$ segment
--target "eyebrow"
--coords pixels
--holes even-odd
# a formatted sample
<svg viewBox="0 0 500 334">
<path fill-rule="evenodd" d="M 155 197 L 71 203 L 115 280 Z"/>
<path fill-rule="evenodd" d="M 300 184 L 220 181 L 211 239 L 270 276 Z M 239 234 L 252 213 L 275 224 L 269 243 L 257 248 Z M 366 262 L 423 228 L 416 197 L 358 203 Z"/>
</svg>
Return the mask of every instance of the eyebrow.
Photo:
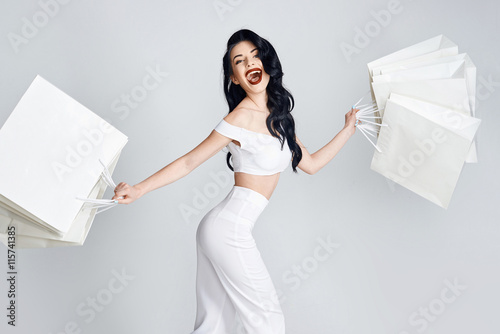
<svg viewBox="0 0 500 334">
<path fill-rule="evenodd" d="M 233 58 L 233 62 L 234 61 L 236 57 L 243 56 L 242 54 L 237 54 L 239 55 L 235 55 Z M 254 51 L 258 50 L 257 46 L 256 49 L 255 47 L 252 51 L 251 49 L 251 53 L 255 52 Z"/>
</svg>

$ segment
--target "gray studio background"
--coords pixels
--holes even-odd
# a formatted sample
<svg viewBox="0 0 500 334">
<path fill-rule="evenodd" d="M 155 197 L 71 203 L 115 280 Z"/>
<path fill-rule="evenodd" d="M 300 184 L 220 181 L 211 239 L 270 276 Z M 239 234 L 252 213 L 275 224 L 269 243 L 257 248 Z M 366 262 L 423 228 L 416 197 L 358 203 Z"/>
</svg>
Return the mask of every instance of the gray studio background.
<svg viewBox="0 0 500 334">
<path fill-rule="evenodd" d="M 500 266 L 499 189 L 499 102 L 500 81 L 499 6 L 498 1 L 428 0 L 283 1 L 215 0 L 80 1 L 32 0 L 28 1 L 3 1 L 0 5 L 0 33 L 1 75 L 0 124 L 4 123 L 37 73 L 121 130 L 129 138 L 112 178 L 134 185 L 198 145 L 228 111 L 221 87 L 222 57 L 228 37 L 239 28 L 250 28 L 271 41 L 279 54 L 285 74 L 284 81 L 296 99 L 295 117 L 298 136 L 312 154 L 326 144 L 343 126 L 345 112 L 369 89 L 366 62 L 443 33 L 471 57 L 478 69 L 478 117 L 483 119 L 477 136 L 479 164 L 466 164 L 447 211 L 369 170 L 374 148 L 358 132 L 326 167 L 313 176 L 287 169 L 254 229 L 254 236 L 279 293 L 289 334 L 399 334 L 430 333 L 438 334 L 499 333 Z M 129 206 L 122 205 L 97 215 L 84 246 L 78 247 L 18 250 L 18 308 L 16 328 L 7 325 L 7 279 L 0 279 L 0 333 L 44 333 L 190 333 L 194 325 L 196 260 L 195 233 L 200 219 L 228 193 L 234 181 L 228 178 L 224 152 L 220 152 L 189 175 L 175 183 L 155 191 Z M 356 31 L 376 22 L 377 12 L 397 8 L 368 42 L 347 58 L 341 50 L 342 42 L 355 46 Z M 157 87 L 129 106 L 120 100 L 140 85 L 151 70 L 157 72 Z M 9 33 L 22 34 L 23 25 L 38 18 L 40 27 L 16 47 L 8 40 Z M 6 277 L 7 250 L 0 244 L 0 267 Z M 45 22 L 41 13 L 44 7 L 52 13 Z M 108 189 L 105 198 L 111 198 L 112 190 Z M 114 279 L 121 275 L 121 285 Z"/>
</svg>

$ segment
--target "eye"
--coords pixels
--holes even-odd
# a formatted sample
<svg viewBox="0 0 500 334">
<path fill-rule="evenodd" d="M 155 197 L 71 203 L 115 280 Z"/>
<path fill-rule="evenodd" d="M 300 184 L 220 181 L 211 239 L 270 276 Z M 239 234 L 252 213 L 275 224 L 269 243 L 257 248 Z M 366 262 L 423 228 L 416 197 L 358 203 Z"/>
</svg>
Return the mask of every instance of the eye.
<svg viewBox="0 0 500 334">
<path fill-rule="evenodd" d="M 235 63 L 236 65 L 240 63 L 241 62 L 243 61 L 241 60 L 237 60 Z"/>
</svg>

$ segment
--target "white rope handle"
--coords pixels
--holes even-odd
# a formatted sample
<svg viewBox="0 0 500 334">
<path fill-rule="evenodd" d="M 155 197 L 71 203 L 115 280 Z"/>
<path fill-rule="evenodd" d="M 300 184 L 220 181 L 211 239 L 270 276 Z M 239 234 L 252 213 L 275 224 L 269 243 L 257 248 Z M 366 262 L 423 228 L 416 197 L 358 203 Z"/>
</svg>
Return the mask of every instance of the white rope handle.
<svg viewBox="0 0 500 334">
<path fill-rule="evenodd" d="M 382 152 L 378 146 L 371 140 L 369 136 L 376 138 L 376 134 L 378 134 L 380 127 L 388 126 L 387 124 L 379 123 L 372 121 L 367 120 L 372 119 L 374 120 L 383 118 L 376 116 L 370 116 L 379 110 L 377 106 L 375 101 L 370 101 L 372 102 L 359 105 L 361 102 L 370 92 L 368 92 L 362 97 L 353 105 L 353 109 L 355 108 L 359 109 L 356 115 L 356 127 L 378 152 Z M 375 128 L 365 127 L 363 123 L 370 124 L 379 127 Z"/>
<path fill-rule="evenodd" d="M 373 108 L 371 109 L 367 109 L 358 111 L 356 114 L 359 115 L 365 115 L 372 114 L 378 111 L 379 111 L 379 109 Z"/>
<path fill-rule="evenodd" d="M 373 142 L 365 133 L 365 129 L 364 131 L 362 127 L 357 128 L 360 130 L 360 131 L 368 140 L 377 150 L 378 152 L 382 152 L 374 142 L 373 144 Z"/>
<path fill-rule="evenodd" d="M 100 199 L 84 198 L 76 197 L 76 199 L 84 201 L 86 206 L 92 209 L 99 208 L 105 208 L 97 211 L 96 210 L 96 214 L 100 213 L 109 209 L 117 205 L 119 201 L 108 199 Z M 111 187 L 116 188 L 116 184 L 113 180 L 109 171 L 103 162 L 99 159 L 100 164 L 105 168 L 100 175 L 106 184 Z M 123 200 L 123 196 L 118 198 Z"/>
<path fill-rule="evenodd" d="M 376 131 L 367 127 L 363 127 L 365 126 L 363 124 L 359 124 L 361 125 L 358 125 L 358 127 L 363 129 L 365 132 L 365 133 L 374 138 L 377 138 L 378 131 Z"/>
<path fill-rule="evenodd" d="M 370 91 L 367 91 L 356 103 L 353 107 L 357 107 L 360 102 L 367 96 L 370 94 Z M 372 100 L 372 102 L 368 104 L 360 105 L 360 107 L 366 106 L 368 105 L 372 105 L 376 102 Z"/>
<path fill-rule="evenodd" d="M 381 127 L 385 126 L 389 126 L 387 124 L 379 123 L 372 122 L 364 119 L 362 117 L 360 118 L 356 118 L 362 121 L 363 122 L 374 125 Z"/>
<path fill-rule="evenodd" d="M 367 119 L 382 119 L 382 117 L 374 116 L 367 116 L 361 115 L 363 116 L 358 117 L 358 119 L 362 118 Z"/>
<path fill-rule="evenodd" d="M 115 183 L 112 179 L 111 175 L 109 171 L 100 158 L 99 161 L 103 167 L 104 169 L 102 173 L 104 179 L 108 186 L 115 188 L 116 188 L 116 184 Z"/>
</svg>

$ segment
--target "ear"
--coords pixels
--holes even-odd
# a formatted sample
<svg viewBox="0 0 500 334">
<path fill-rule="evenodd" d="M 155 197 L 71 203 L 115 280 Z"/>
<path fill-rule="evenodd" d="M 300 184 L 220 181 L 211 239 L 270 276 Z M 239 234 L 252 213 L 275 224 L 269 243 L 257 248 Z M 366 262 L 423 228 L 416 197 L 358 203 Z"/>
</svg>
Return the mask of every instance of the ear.
<svg viewBox="0 0 500 334">
<path fill-rule="evenodd" d="M 230 78 L 232 82 L 236 85 L 239 85 L 239 81 L 233 76 L 235 75 L 231 75 Z"/>
</svg>

